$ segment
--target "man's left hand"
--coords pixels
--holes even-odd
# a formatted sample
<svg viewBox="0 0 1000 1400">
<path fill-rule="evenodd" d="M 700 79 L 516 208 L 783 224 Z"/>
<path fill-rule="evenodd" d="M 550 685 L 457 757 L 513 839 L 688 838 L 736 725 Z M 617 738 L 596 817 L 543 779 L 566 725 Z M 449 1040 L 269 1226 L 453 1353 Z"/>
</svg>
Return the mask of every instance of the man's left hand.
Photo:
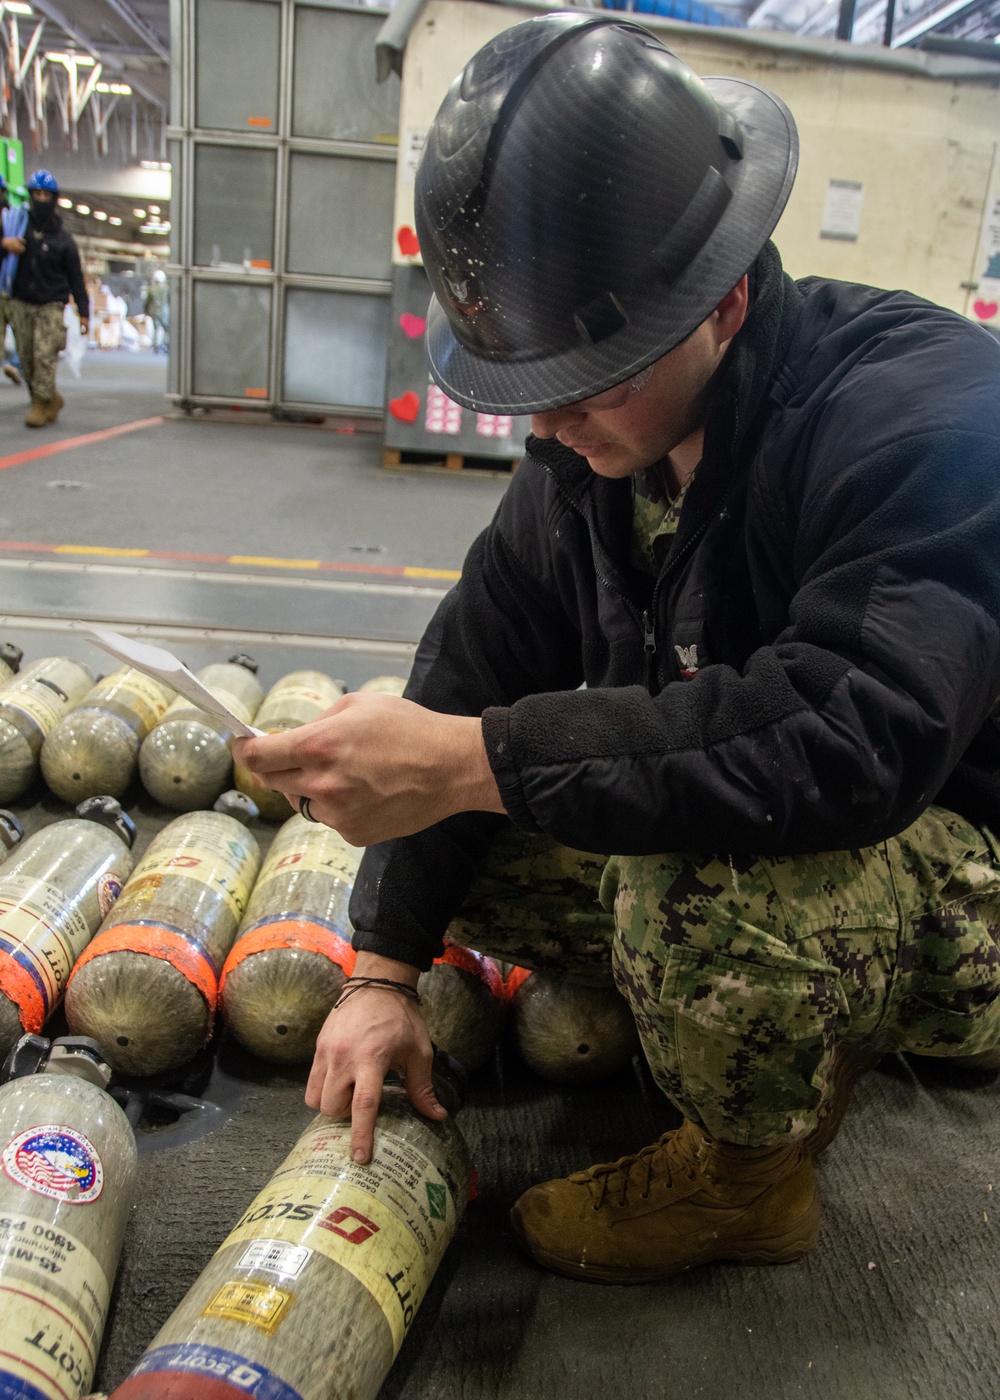
<svg viewBox="0 0 1000 1400">
<path fill-rule="evenodd" d="M 89 320 L 81 318 L 79 322 L 79 328 L 81 336 L 89 336 Z"/>
<path fill-rule="evenodd" d="M 363 846 L 419 832 L 453 814 L 474 810 L 502 813 L 504 809 L 487 757 L 479 718 L 442 714 L 397 697 L 377 694 L 348 694 L 316 721 L 279 734 L 234 741 L 233 756 L 266 786 L 285 793 L 297 809 L 299 797 L 309 797 L 311 815 L 336 830 L 351 844 Z"/>
</svg>

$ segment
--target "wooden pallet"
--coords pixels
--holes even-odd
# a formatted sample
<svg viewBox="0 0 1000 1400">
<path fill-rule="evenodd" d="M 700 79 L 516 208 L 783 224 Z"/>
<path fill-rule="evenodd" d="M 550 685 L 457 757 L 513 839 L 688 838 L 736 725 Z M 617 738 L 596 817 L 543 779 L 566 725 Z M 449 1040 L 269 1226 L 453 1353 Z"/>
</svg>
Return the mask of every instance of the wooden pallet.
<svg viewBox="0 0 1000 1400">
<path fill-rule="evenodd" d="M 478 475 L 510 475 L 516 467 L 517 460 L 457 453 L 445 453 L 383 448 L 383 467 L 393 470 L 422 470 L 456 472 L 465 472 Z"/>
</svg>

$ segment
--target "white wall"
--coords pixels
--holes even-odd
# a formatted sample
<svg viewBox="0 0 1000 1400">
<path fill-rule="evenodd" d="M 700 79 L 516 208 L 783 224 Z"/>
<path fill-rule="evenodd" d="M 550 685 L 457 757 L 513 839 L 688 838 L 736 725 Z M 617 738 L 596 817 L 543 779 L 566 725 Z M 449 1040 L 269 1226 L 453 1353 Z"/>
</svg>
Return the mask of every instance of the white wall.
<svg viewBox="0 0 1000 1400">
<path fill-rule="evenodd" d="M 875 67 L 854 53 L 847 62 L 830 56 L 831 45 L 801 43 L 787 49 L 742 37 L 740 32 L 650 22 L 665 43 L 702 75 L 736 75 L 773 90 L 788 104 L 800 130 L 801 160 L 795 188 L 774 237 L 792 276 L 814 274 L 911 290 L 969 315 L 994 291 L 989 282 L 976 293 L 962 284 L 979 281 L 985 265 L 982 243 L 987 205 L 1000 196 L 1000 70 L 992 82 L 926 76 L 908 70 L 919 58 Z M 410 134 L 427 130 L 453 77 L 485 41 L 528 16 L 525 10 L 459 0 L 430 0 L 411 36 L 406 55 L 402 92 L 394 254 L 397 262 L 411 261 L 399 253 L 398 230 L 413 225 L 412 166 L 405 160 Z M 859 181 L 864 188 L 857 242 L 841 242 L 819 237 L 829 180 Z M 1000 326 L 1000 309 L 989 319 Z"/>
</svg>

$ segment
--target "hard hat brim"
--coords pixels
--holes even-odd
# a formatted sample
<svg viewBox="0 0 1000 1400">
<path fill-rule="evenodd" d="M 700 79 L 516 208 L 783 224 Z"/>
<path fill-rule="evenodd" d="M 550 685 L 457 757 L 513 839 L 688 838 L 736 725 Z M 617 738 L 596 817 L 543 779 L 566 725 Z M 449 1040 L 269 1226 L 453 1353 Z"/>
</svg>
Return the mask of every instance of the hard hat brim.
<svg viewBox="0 0 1000 1400">
<path fill-rule="evenodd" d="M 735 115 L 744 136 L 743 159 L 730 166 L 727 173 L 733 197 L 709 239 L 676 281 L 653 288 L 641 305 L 631 308 L 629 324 L 596 345 L 580 341 L 561 353 L 528 360 L 503 360 L 474 354 L 459 342 L 436 296 L 430 300 L 426 344 L 432 377 L 447 396 L 468 409 L 483 413 L 521 415 L 540 412 L 590 397 L 623 382 L 677 346 L 703 322 L 748 269 L 776 226 L 790 193 L 799 160 L 796 126 L 788 108 L 775 94 L 737 78 L 705 78 L 703 82 L 715 101 Z"/>
</svg>

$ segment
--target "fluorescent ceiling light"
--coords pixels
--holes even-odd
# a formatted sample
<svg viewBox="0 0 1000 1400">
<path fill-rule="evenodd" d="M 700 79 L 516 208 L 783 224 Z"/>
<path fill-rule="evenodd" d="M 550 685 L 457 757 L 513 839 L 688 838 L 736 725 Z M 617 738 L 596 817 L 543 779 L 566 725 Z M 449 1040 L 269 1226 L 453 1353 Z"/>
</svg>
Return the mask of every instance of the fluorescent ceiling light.
<svg viewBox="0 0 1000 1400">
<path fill-rule="evenodd" d="M 132 89 L 130 85 L 125 83 L 102 81 L 98 81 L 95 86 L 96 91 L 101 93 L 125 96 L 132 95 Z"/>
<path fill-rule="evenodd" d="M 161 210 L 160 206 L 151 203 L 148 207 L 149 212 L 153 214 L 160 214 Z"/>
<path fill-rule="evenodd" d="M 167 161 L 160 161 L 148 160 L 142 159 L 139 163 L 141 169 L 162 170 L 169 171 L 171 168 L 171 162 Z"/>
<path fill-rule="evenodd" d="M 121 226 L 123 222 L 122 218 L 117 216 L 111 216 L 109 220 L 109 224 L 116 226 Z"/>
<path fill-rule="evenodd" d="M 9 13 L 20 15 L 32 15 L 33 12 L 30 4 L 24 3 L 24 0 L 5 0 L 4 7 Z"/>
<path fill-rule="evenodd" d="M 107 221 L 109 217 L 106 212 L 102 211 L 95 211 L 93 216 L 96 220 L 103 221 Z"/>
<path fill-rule="evenodd" d="M 65 197 L 60 197 L 57 202 L 59 206 L 65 209 L 72 209 L 73 205 L 73 201 Z"/>
<path fill-rule="evenodd" d="M 49 61 L 68 65 L 73 62 L 82 67 L 95 66 L 96 60 L 93 56 L 75 52 L 46 52 L 45 57 Z"/>
<path fill-rule="evenodd" d="M 147 216 L 147 211 L 144 209 L 134 208 L 132 211 L 133 216 L 139 219 L 145 219 Z"/>
<path fill-rule="evenodd" d="M 76 211 L 80 214 L 85 216 L 91 213 L 90 207 L 84 204 L 76 204 Z"/>
</svg>

